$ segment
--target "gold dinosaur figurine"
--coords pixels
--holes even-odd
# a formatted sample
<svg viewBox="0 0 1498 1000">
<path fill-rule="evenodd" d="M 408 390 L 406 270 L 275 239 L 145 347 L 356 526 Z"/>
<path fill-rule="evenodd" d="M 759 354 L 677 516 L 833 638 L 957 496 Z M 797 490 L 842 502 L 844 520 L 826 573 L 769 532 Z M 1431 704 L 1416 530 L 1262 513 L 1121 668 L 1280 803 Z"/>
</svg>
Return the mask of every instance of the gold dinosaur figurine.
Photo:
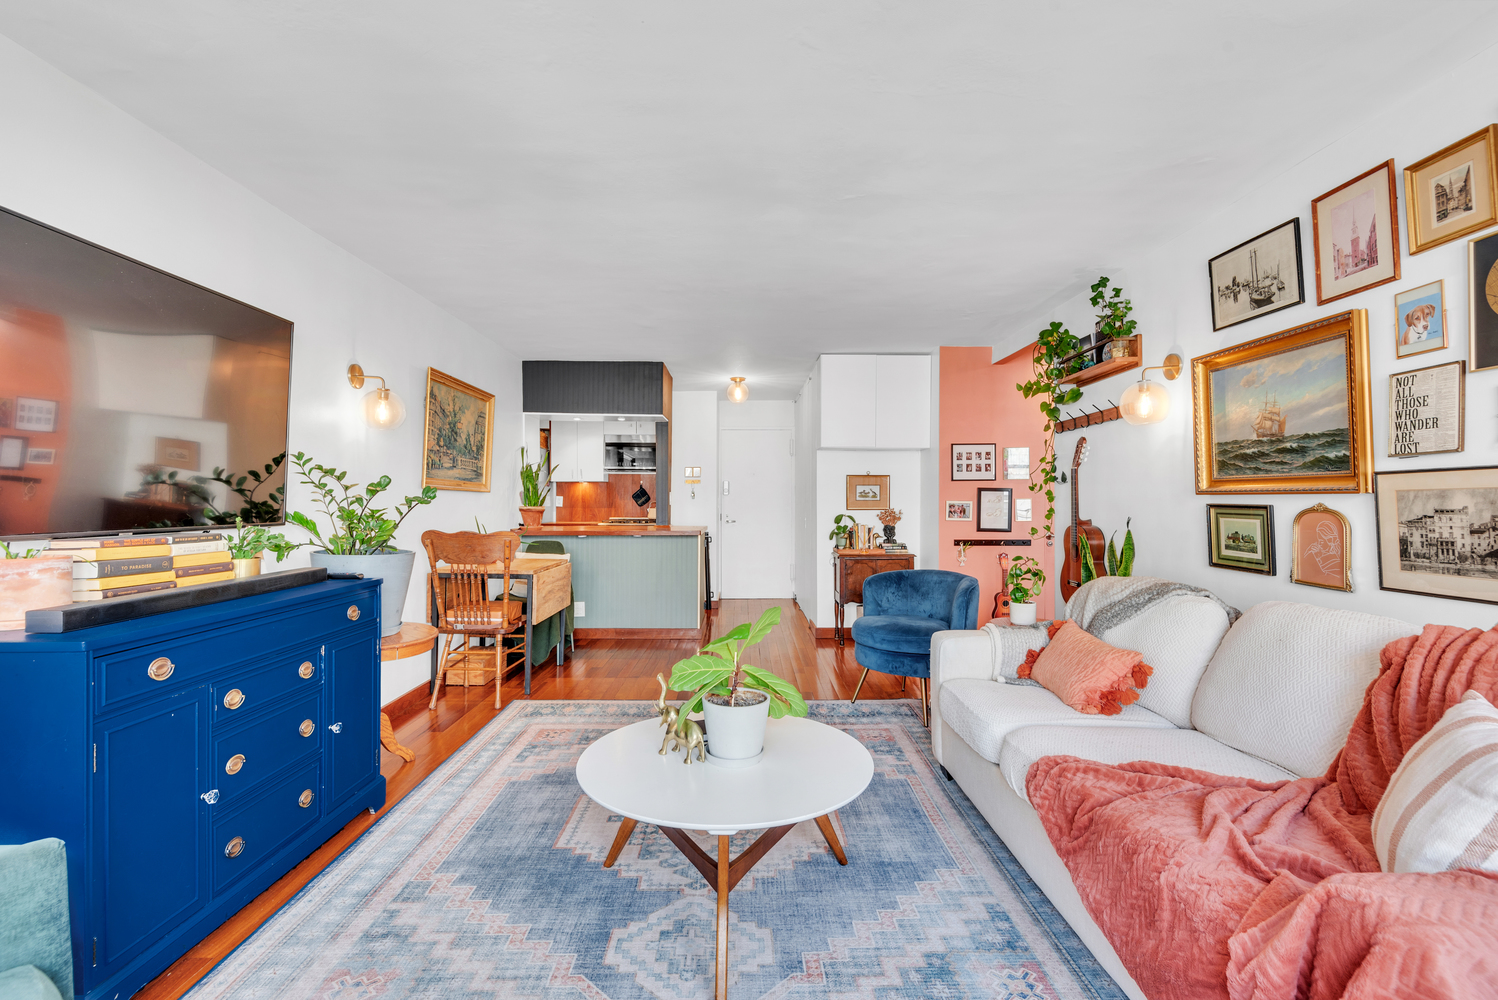
<svg viewBox="0 0 1498 1000">
<path fill-rule="evenodd" d="M 666 756 L 669 743 L 671 752 L 686 747 L 684 763 L 689 765 L 692 761 L 692 752 L 696 749 L 699 761 L 705 761 L 705 737 L 700 725 L 688 717 L 679 715 L 678 707 L 665 704 L 665 699 L 668 692 L 666 678 L 658 673 L 657 678 L 661 686 L 661 693 L 656 705 L 661 720 L 660 724 L 667 728 L 658 754 Z"/>
</svg>

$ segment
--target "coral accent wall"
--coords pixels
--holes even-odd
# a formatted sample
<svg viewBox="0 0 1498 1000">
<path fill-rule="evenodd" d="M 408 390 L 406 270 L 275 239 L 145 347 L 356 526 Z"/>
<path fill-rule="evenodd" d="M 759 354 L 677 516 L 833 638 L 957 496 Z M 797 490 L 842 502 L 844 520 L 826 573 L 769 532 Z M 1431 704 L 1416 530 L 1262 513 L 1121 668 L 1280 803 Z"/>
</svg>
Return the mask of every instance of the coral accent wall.
<svg viewBox="0 0 1498 1000">
<path fill-rule="evenodd" d="M 28 463 L 21 469 L 6 469 L 0 478 L 0 535 L 39 534 L 49 531 L 49 514 L 64 464 L 69 461 L 68 434 L 71 418 L 71 368 L 66 333 L 58 316 L 19 309 L 10 319 L 0 318 L 0 358 L 6 359 L 0 367 L 0 436 L 26 438 L 26 449 L 45 449 L 54 452 L 51 464 Z M 14 428 L 19 397 L 38 397 L 58 403 L 55 430 L 47 433 Z"/>
<path fill-rule="evenodd" d="M 991 620 L 995 594 L 1000 590 L 999 553 L 1033 556 L 1045 567 L 1048 578 L 1038 603 L 1039 617 L 1050 618 L 1053 607 L 1055 549 L 1046 545 L 1043 533 L 1033 539 L 1030 547 L 989 546 L 969 548 L 966 566 L 960 566 L 954 540 L 980 538 L 1030 538 L 1029 527 L 1043 528 L 1045 505 L 1042 495 L 1030 493 L 1027 480 L 953 481 L 951 477 L 951 444 L 993 442 L 1001 450 L 1007 447 L 1029 447 L 1032 469 L 1039 458 L 1044 439 L 1042 428 L 1044 423 L 1035 401 L 1025 399 L 1014 387 L 1031 376 L 1031 348 L 1024 349 L 999 362 L 991 363 L 991 347 L 942 347 L 940 357 L 940 453 L 938 457 L 940 492 L 937 512 L 940 544 L 939 568 L 972 575 L 981 583 L 979 625 Z M 1011 487 L 1014 500 L 1031 498 L 1035 518 L 1029 522 L 1015 521 L 1013 534 L 977 533 L 975 521 L 946 521 L 946 503 L 950 500 L 976 501 L 978 487 Z M 1065 526 L 1057 522 L 1058 532 Z"/>
</svg>

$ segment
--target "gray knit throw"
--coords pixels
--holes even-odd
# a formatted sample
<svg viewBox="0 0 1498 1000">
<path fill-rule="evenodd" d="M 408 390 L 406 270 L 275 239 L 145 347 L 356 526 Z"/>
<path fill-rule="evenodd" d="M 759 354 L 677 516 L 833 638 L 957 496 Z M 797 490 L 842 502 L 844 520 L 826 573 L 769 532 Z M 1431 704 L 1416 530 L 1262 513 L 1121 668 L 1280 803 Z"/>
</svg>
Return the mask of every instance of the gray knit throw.
<svg viewBox="0 0 1498 1000">
<path fill-rule="evenodd" d="M 1230 627 L 1241 615 L 1240 611 L 1224 602 L 1213 593 L 1203 588 L 1163 580 L 1148 582 L 1140 580 L 1141 586 L 1127 589 L 1117 600 L 1098 608 L 1078 623 L 1084 630 L 1097 637 L 1143 613 L 1156 603 L 1176 595 L 1192 595 L 1207 598 L 1225 610 Z"/>
</svg>

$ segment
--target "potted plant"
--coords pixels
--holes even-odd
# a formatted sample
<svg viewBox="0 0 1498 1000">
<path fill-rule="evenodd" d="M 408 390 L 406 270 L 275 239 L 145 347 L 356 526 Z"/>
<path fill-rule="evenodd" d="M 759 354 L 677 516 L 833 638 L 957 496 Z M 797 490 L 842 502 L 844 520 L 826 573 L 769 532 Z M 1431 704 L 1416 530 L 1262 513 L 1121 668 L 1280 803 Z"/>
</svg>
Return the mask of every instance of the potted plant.
<svg viewBox="0 0 1498 1000">
<path fill-rule="evenodd" d="M 1045 575 L 1038 560 L 1028 556 L 1021 556 L 1014 561 L 1008 573 L 1008 581 L 1011 601 L 1010 606 L 1010 622 L 1015 625 L 1033 625 L 1037 619 L 1037 611 L 1033 599 L 1039 595 L 1045 581 Z"/>
<path fill-rule="evenodd" d="M 25 613 L 29 610 L 54 607 L 72 603 L 72 555 L 65 553 L 54 554 L 43 549 L 12 550 L 7 543 L 0 541 L 0 601 L 0 631 L 24 628 Z"/>
<path fill-rule="evenodd" d="M 416 506 L 430 504 L 436 497 L 436 488 L 425 486 L 419 496 L 408 496 L 390 511 L 374 506 L 377 497 L 392 484 L 389 476 L 383 476 L 361 489 L 358 484 L 344 482 L 348 473 L 318 464 L 300 451 L 292 457 L 302 481 L 314 492 L 315 501 L 332 525 L 326 538 L 311 518 L 300 512 L 290 512 L 287 520 L 309 532 L 319 549 L 311 553 L 311 565 L 339 573 L 357 574 L 382 580 L 381 637 L 395 634 L 401 628 L 401 616 L 414 562 L 415 551 L 398 549 L 393 544 L 394 531 Z"/>
<path fill-rule="evenodd" d="M 1130 341 L 1138 322 L 1128 317 L 1133 308 L 1131 300 L 1123 298 L 1123 289 L 1114 286 L 1111 297 L 1106 294 L 1111 282 L 1106 276 L 1101 276 L 1091 287 L 1090 305 L 1099 309 L 1097 316 L 1097 332 L 1098 342 L 1107 344 L 1108 358 L 1115 359 L 1128 356 L 1132 348 Z"/>
<path fill-rule="evenodd" d="M 519 509 L 523 527 L 534 528 L 541 523 L 546 501 L 552 489 L 551 478 L 555 468 L 549 465 L 549 452 L 544 450 L 536 463 L 525 463 L 525 448 L 521 450 L 522 464 L 520 470 L 521 488 L 521 504 Z M 542 471 L 545 471 L 545 486 L 542 485 Z"/>
<path fill-rule="evenodd" d="M 744 650 L 766 638 L 780 619 L 780 607 L 769 607 L 753 625 L 741 624 L 694 655 L 675 664 L 669 682 L 670 689 L 694 692 L 677 712 L 680 719 L 701 708 L 705 716 L 709 761 L 724 766 L 745 766 L 756 763 L 763 750 L 766 719 L 807 715 L 808 708 L 798 689 L 773 673 L 742 662 Z"/>
<path fill-rule="evenodd" d="M 237 535 L 229 539 L 228 548 L 234 568 L 235 579 L 261 575 L 262 552 L 269 551 L 275 553 L 278 564 L 291 552 L 300 547 L 300 543 L 292 543 L 279 533 L 272 534 L 264 527 L 257 525 L 246 526 L 240 517 L 236 517 Z"/>
<path fill-rule="evenodd" d="M 852 515 L 844 514 L 839 514 L 834 517 L 834 526 L 828 537 L 835 542 L 835 547 L 839 549 L 847 548 L 850 543 L 850 537 L 853 527 L 857 524 L 856 520 Z M 847 524 L 842 523 L 846 520 Z"/>
</svg>

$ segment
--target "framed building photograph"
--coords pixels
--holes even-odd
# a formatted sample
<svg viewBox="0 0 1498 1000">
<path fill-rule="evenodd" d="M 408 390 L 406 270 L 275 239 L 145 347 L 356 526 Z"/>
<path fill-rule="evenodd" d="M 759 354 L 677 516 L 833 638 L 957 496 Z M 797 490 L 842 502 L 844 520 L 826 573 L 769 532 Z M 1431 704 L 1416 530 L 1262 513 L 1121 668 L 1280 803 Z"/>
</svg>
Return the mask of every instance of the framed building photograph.
<svg viewBox="0 0 1498 1000">
<path fill-rule="evenodd" d="M 1273 507 L 1269 505 L 1255 505 L 1237 506 L 1208 504 L 1209 566 L 1275 576 L 1275 557 L 1273 533 Z"/>
<path fill-rule="evenodd" d="M 1381 588 L 1386 590 L 1498 604 L 1498 467 L 1475 467 L 1401 472 L 1380 472 L 1375 475 L 1376 524 Z"/>
<path fill-rule="evenodd" d="M 1458 361 L 1390 375 L 1389 426 L 1388 456 L 1404 458 L 1436 453 L 1462 451 L 1464 447 L 1465 362 Z"/>
<path fill-rule="evenodd" d="M 977 517 L 976 530 L 986 532 L 1008 532 L 1013 530 L 1012 488 L 979 488 L 977 492 Z"/>
<path fill-rule="evenodd" d="M 1402 358 L 1449 347 L 1447 318 L 1444 297 L 1444 280 L 1439 280 L 1395 294 L 1396 337 L 1395 344 L 1396 357 Z"/>
<path fill-rule="evenodd" d="M 1195 461 L 1198 493 L 1356 493 L 1370 490 L 1373 464 L 1366 310 L 1353 310 L 1192 359 Z"/>
<path fill-rule="evenodd" d="M 1495 164 L 1495 152 L 1498 148 L 1498 125 L 1490 125 L 1409 166 L 1404 171 L 1409 253 L 1414 255 L 1498 223 L 1498 168 Z"/>
<path fill-rule="evenodd" d="M 196 471 L 200 469 L 200 442 L 158 437 L 155 440 L 155 464 L 171 468 Z"/>
<path fill-rule="evenodd" d="M 849 475 L 845 477 L 846 489 L 846 510 L 883 510 L 891 507 L 890 496 L 890 477 L 886 475 Z"/>
<path fill-rule="evenodd" d="M 954 501 L 950 500 L 945 502 L 946 513 L 944 518 L 949 521 L 971 521 L 973 517 L 973 501 Z"/>
<path fill-rule="evenodd" d="M 15 430 L 48 433 L 56 431 L 58 403 L 54 401 L 23 397 L 17 397 L 13 425 Z"/>
<path fill-rule="evenodd" d="M 1312 200 L 1312 216 L 1318 305 L 1400 278 L 1400 253 L 1397 206 L 1397 185 L 1394 161 L 1391 159 Z"/>
<path fill-rule="evenodd" d="M 951 444 L 952 458 L 952 468 L 951 477 L 954 481 L 975 480 L 995 480 L 997 476 L 996 468 L 998 461 L 998 454 L 996 444 Z"/>
<path fill-rule="evenodd" d="M 1469 363 L 1472 371 L 1498 368 L 1498 232 L 1469 241 Z"/>
<path fill-rule="evenodd" d="M 1299 218 L 1294 218 L 1224 252 L 1208 261 L 1214 331 L 1305 302 L 1304 291 Z"/>
<path fill-rule="evenodd" d="M 490 491 L 491 453 L 494 395 L 432 368 L 428 368 L 422 485 L 443 489 L 486 492 Z"/>
<path fill-rule="evenodd" d="M 1350 524 L 1341 513 L 1318 503 L 1296 515 L 1292 528 L 1292 558 L 1291 581 L 1303 585 L 1346 591 L 1352 591 L 1350 567 Z"/>
</svg>

